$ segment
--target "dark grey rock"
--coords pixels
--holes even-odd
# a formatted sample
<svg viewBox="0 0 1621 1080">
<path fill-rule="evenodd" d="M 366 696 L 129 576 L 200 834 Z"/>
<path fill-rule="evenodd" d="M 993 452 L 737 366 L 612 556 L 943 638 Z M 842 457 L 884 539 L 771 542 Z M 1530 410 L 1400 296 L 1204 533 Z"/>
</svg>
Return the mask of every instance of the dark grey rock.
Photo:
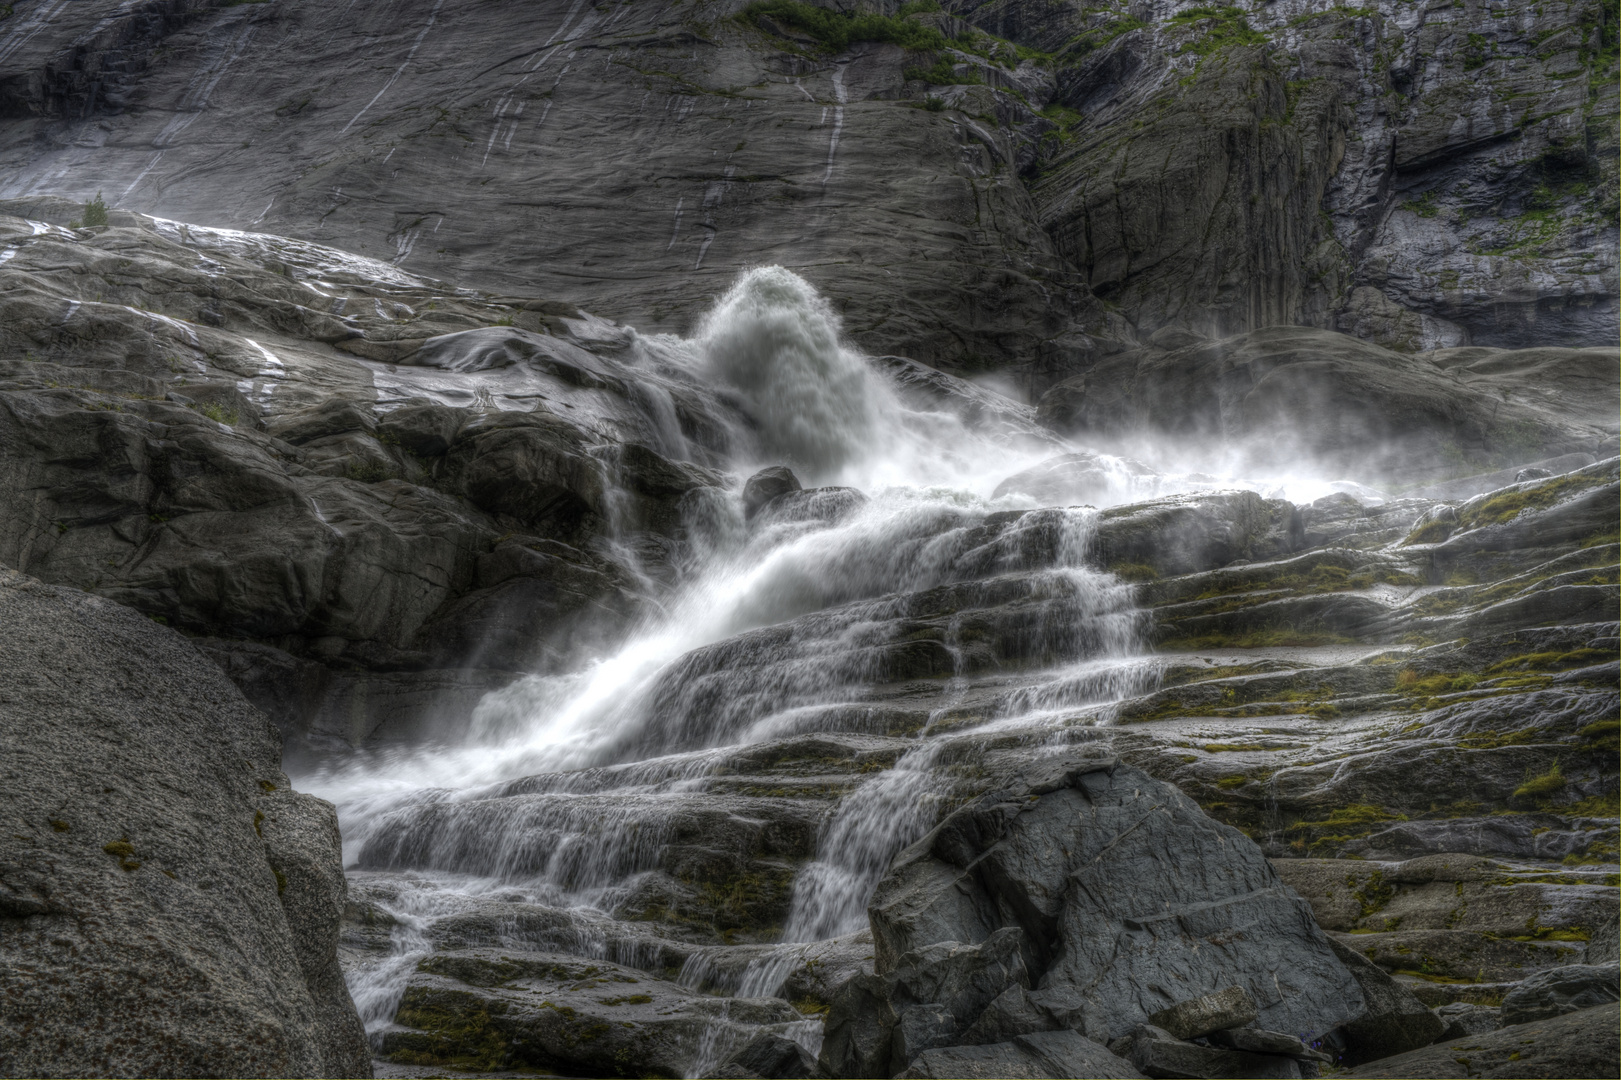
<svg viewBox="0 0 1621 1080">
<path fill-rule="evenodd" d="M 1067 1027 L 1052 1012 L 1033 1001 L 1029 991 L 1023 986 L 1015 984 L 1010 986 L 990 1002 L 956 1042 L 963 1044 L 984 1044 L 1010 1041 L 1019 1035 Z"/>
<path fill-rule="evenodd" d="M 782 495 L 802 490 L 802 484 L 788 466 L 773 466 L 755 473 L 745 483 L 742 495 L 746 518 L 752 518 L 770 501 Z"/>
<path fill-rule="evenodd" d="M 1440 1006 L 1433 1010 L 1445 1026 L 1435 1041 L 1438 1043 L 1485 1034 L 1496 1030 L 1501 1026 L 1500 1007 L 1460 1001 Z"/>
<path fill-rule="evenodd" d="M 0 844 L 0 920 L 5 941 L 0 1002 L 0 1070 L 12 1075 L 221 1075 L 370 1076 L 370 1052 L 338 966 L 337 943 L 345 899 L 336 817 L 330 804 L 292 791 L 280 767 L 277 734 L 210 661 L 179 635 L 120 605 L 0 569 L 0 736 L 8 750 L 1 796 L 9 824 Z"/>
<path fill-rule="evenodd" d="M 1270 1028 L 1320 1034 L 1360 1014 L 1361 994 L 1311 920 L 1306 904 L 1286 889 L 1247 838 L 1206 818 L 1184 795 L 1103 753 L 1074 750 L 1032 765 L 1009 785 L 952 813 L 934 831 L 897 857 L 870 905 L 879 980 L 907 965 L 906 954 L 933 942 L 987 940 L 1019 926 L 1024 962 L 1044 994 L 1065 987 L 1080 995 L 1078 1012 L 1092 1021 L 1103 1038 L 1125 1034 L 1153 1013 L 1176 1003 L 1162 987 L 1172 984 L 1209 993 L 1238 985 L 1258 1001 L 1261 1020 Z M 829 1048 L 842 1024 L 862 1022 L 845 1010 L 870 1006 L 852 999 L 829 1016 Z M 1185 874 L 1190 865 L 1204 868 L 1193 880 Z M 1117 906 L 1129 896 L 1130 912 Z"/>
<path fill-rule="evenodd" d="M 1448 1040 L 1372 1062 L 1339 1074 L 1343 1076 L 1413 1080 L 1440 1080 L 1457 1077 L 1465 1061 L 1469 1075 L 1506 1080 L 1610 1077 L 1621 1072 L 1621 1018 L 1612 1004 L 1572 1012 L 1553 1019 L 1529 1022 L 1491 1033 Z"/>
<path fill-rule="evenodd" d="M 1615 1002 L 1621 999 L 1621 976 L 1617 964 L 1599 965 L 1574 964 L 1536 973 L 1528 977 L 1503 999 L 1500 1016 L 1501 1024 L 1506 1027 L 1555 1017 L 1570 1012 Z"/>
<path fill-rule="evenodd" d="M 752 1039 L 723 1063 L 712 1075 L 723 1078 L 758 1078 L 762 1080 L 804 1080 L 818 1075 L 816 1059 L 797 1042 L 771 1032 L 763 1032 Z"/>
<path fill-rule="evenodd" d="M 1424 1003 L 1390 977 L 1385 971 L 1352 948 L 1331 936 L 1332 949 L 1356 980 L 1366 1005 L 1364 1013 L 1343 1026 L 1341 1033 L 1346 1048 L 1342 1059 L 1351 1066 L 1397 1054 L 1432 1043 L 1446 1026 Z"/>
<path fill-rule="evenodd" d="M 1243 1027 L 1210 1032 L 1207 1040 L 1214 1045 L 1255 1053 L 1281 1054 L 1304 1060 L 1332 1061 L 1331 1057 L 1308 1046 L 1296 1036 L 1254 1028 Z"/>
<path fill-rule="evenodd" d="M 1165 1037 L 1170 1033 L 1143 1024 L 1134 1035 L 1131 1048 L 1131 1059 L 1135 1067 L 1150 1077 L 1183 1080 L 1206 1080 L 1219 1077 L 1246 1078 L 1298 1078 L 1302 1075 L 1298 1061 L 1288 1056 L 1250 1053 L 1201 1045 Z"/>
<path fill-rule="evenodd" d="M 1113 1080 L 1136 1080 L 1142 1076 L 1129 1062 L 1112 1054 L 1104 1047 L 1073 1032 L 1053 1031 L 1020 1036 L 1008 1042 L 982 1045 L 946 1047 L 925 1051 L 897 1077 L 940 1080 L 951 1078 L 1026 1078 L 1030 1080 L 1081 1077 L 1109 1078 Z"/>
<path fill-rule="evenodd" d="M 827 1019 L 820 1059 L 825 1070 L 835 1076 L 892 1075 L 928 1048 L 961 1043 L 987 1009 L 1011 990 L 1022 990 L 1030 984 L 1021 952 L 1022 931 L 1005 927 L 975 946 L 954 941 L 936 942 L 903 955 L 891 969 L 871 977 L 854 980 L 837 994 Z M 1017 1014 L 1030 1018 L 1036 1031 L 1053 1025 L 1037 1010 L 999 1009 L 986 1027 Z"/>
<path fill-rule="evenodd" d="M 1190 1039 L 1223 1029 L 1238 1028 L 1254 1022 L 1259 1015 L 1256 1003 L 1242 987 L 1232 986 L 1216 992 L 1180 1002 L 1152 1014 L 1149 1018 L 1149 1024 L 1163 1029 L 1178 1039 Z"/>
</svg>

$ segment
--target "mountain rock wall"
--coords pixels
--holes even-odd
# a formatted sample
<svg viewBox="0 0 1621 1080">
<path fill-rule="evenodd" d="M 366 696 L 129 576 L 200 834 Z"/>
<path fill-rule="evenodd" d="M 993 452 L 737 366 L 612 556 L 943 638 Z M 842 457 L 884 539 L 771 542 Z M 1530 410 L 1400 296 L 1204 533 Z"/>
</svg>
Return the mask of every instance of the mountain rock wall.
<svg viewBox="0 0 1621 1080">
<path fill-rule="evenodd" d="M 1282 322 L 1342 329 L 1392 348 L 1601 344 L 1616 335 L 1616 15 L 1597 0 L 1336 7 L 1289 0 L 1250 10 L 1167 3 L 952 2 L 947 11 L 888 16 L 935 38 L 849 42 L 731 2 L 687 6 L 365 0 L 348 5 L 18 0 L 0 48 L 0 196 L 65 195 L 202 223 L 302 236 L 472 284 L 570 299 L 645 329 L 676 329 L 742 267 L 773 261 L 798 270 L 832 299 L 859 345 L 957 370 L 1005 369 L 1036 391 L 1170 325 L 1219 337 Z"/>
</svg>

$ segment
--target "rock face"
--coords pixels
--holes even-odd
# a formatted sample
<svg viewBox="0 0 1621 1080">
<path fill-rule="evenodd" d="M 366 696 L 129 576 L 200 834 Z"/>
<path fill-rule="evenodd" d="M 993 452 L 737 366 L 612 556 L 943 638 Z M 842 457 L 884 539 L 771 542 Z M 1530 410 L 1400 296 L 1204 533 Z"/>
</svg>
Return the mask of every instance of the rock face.
<svg viewBox="0 0 1621 1080">
<path fill-rule="evenodd" d="M 1242 836 L 1207 819 L 1184 796 L 1104 753 L 1072 753 L 1038 760 L 1012 782 L 956 811 L 896 859 L 869 908 L 876 948 L 875 976 L 853 982 L 834 1002 L 821 1055 L 824 1068 L 837 1076 L 892 1075 L 932 1046 L 972 1043 L 976 1027 L 1002 1035 L 1068 1027 L 1102 1040 L 1123 1036 L 1166 1008 L 1189 1017 L 1222 1014 L 1196 1034 L 1257 1019 L 1191 1000 L 1223 991 L 1255 1001 L 1262 1027 L 1321 1035 L 1362 1012 L 1362 995 L 1310 918 L 1309 908 L 1280 882 L 1258 850 Z"/>
<path fill-rule="evenodd" d="M 336 818 L 329 804 L 292 791 L 279 765 L 276 732 L 205 656 L 175 633 L 120 605 L 0 570 L 0 735 L 7 749 L 0 800 L 7 826 L 0 847 L 0 959 L 7 988 L 0 1005 L 7 1036 L 0 1048 L 0 1070 L 16 1076 L 371 1076 L 370 1053 L 336 958 L 345 895 Z"/>
<path fill-rule="evenodd" d="M 1419 9 L 1391 1 L 1329 12 L 1301 0 L 1218 14 L 1183 0 L 1147 11 L 1126 4 L 952 1 L 934 14 L 873 5 L 894 22 L 859 35 L 727 5 L 576 10 L 564 1 L 446 10 L 441 2 L 255 5 L 18 2 L 11 26 L 0 103 L 4 196 L 59 194 L 233 228 L 262 228 L 336 244 L 421 271 L 510 289 L 517 282 L 650 328 L 667 328 L 740 268 L 767 260 L 802 268 L 839 304 L 864 347 L 962 368 L 1010 367 L 1036 391 L 1167 325 L 1222 336 L 1285 322 L 1342 328 L 1394 348 L 1604 344 L 1616 331 L 1615 21 L 1593 0 Z M 333 79 L 352 59 L 332 42 L 366 39 L 370 79 Z"/>
<path fill-rule="evenodd" d="M 1621 999 L 1621 979 L 1615 964 L 1594 966 L 1573 965 L 1537 973 L 1526 979 L 1504 998 L 1500 1021 L 1506 1026 L 1548 1019 L 1568 1013 L 1608 1004 Z"/>
<path fill-rule="evenodd" d="M 799 1014 L 782 999 L 711 998 L 617 965 L 561 955 L 510 950 L 471 950 L 439 954 L 421 963 L 405 987 L 393 1028 L 382 1036 L 381 1051 L 397 1063 L 493 1070 L 527 1066 L 600 1075 L 685 1076 L 693 1066 L 705 1071 L 764 1026 L 781 1032 L 799 1020 Z"/>
<path fill-rule="evenodd" d="M 640 609 L 649 580 L 670 580 L 681 557 L 683 498 L 723 484 L 679 434 L 681 424 L 722 445 L 727 437 L 690 384 L 664 386 L 546 330 L 559 316 L 441 289 L 387 267 L 308 245 L 272 245 L 115 214 L 121 224 L 80 234 L 0 217 L 8 248 L 0 379 L 0 557 L 36 576 L 108 596 L 209 640 L 203 645 L 287 734 L 290 754 L 412 736 L 471 705 L 517 671 L 546 671 L 579 658 Z M 659 395 L 676 436 L 650 425 L 636 395 Z M 390 364 L 365 358 L 368 349 L 386 351 Z"/>
<path fill-rule="evenodd" d="M 1052 388 L 1041 399 L 1037 418 L 1060 433 L 1130 447 L 1133 439 L 1182 439 L 1212 453 L 1236 456 L 1246 467 L 1264 469 L 1280 460 L 1301 460 L 1362 477 L 1420 478 L 1444 461 L 1465 462 L 1478 468 L 1556 454 L 1597 450 L 1617 432 L 1616 418 L 1560 407 L 1559 396 L 1589 396 L 1588 386 L 1609 379 L 1615 355 L 1603 350 L 1527 350 L 1538 356 L 1482 349 L 1481 370 L 1472 380 L 1422 357 L 1405 356 L 1342 334 L 1299 327 L 1273 327 L 1217 341 L 1200 341 L 1167 349 L 1151 347 L 1123 352 Z M 1517 377 L 1533 369 L 1539 374 L 1532 382 Z"/>
</svg>

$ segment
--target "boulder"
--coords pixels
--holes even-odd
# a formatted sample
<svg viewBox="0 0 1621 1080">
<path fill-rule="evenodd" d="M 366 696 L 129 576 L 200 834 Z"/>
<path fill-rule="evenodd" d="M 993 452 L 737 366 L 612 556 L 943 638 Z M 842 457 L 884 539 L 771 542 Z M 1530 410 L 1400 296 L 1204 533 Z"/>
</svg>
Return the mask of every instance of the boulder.
<svg viewBox="0 0 1621 1080">
<path fill-rule="evenodd" d="M 1621 1074 L 1621 1025 L 1614 1005 L 1603 1005 L 1482 1035 L 1447 1040 L 1375 1061 L 1337 1075 L 1356 1078 L 1403 1078 L 1407 1080 L 1441 1080 L 1465 1075 L 1484 1078 L 1565 1080 L 1572 1077 L 1605 1078 Z"/>
<path fill-rule="evenodd" d="M 1157 494 L 1163 477 L 1153 468 L 1131 459 L 1084 452 L 1056 456 L 1015 474 L 1000 482 L 993 492 L 993 500 L 1012 495 L 1026 495 L 1042 506 L 1110 505 Z"/>
<path fill-rule="evenodd" d="M 1207 1040 L 1214 1045 L 1248 1052 L 1266 1054 L 1279 1054 L 1305 1061 L 1331 1062 L 1330 1056 L 1307 1046 L 1299 1037 L 1284 1033 L 1249 1027 L 1242 1027 L 1211 1032 Z"/>
<path fill-rule="evenodd" d="M 1497 1030 L 1501 1025 L 1499 1007 L 1483 1005 L 1464 1001 L 1456 1001 L 1437 1007 L 1433 1011 L 1445 1026 L 1436 1041 L 1440 1042 L 1484 1034 Z"/>
<path fill-rule="evenodd" d="M 788 466 L 773 466 L 762 470 L 749 477 L 744 486 L 742 496 L 746 518 L 753 518 L 767 503 L 781 495 L 801 490 L 803 486 Z"/>
<path fill-rule="evenodd" d="M 1184 1001 L 1152 1014 L 1149 1019 L 1150 1023 L 1171 1033 L 1175 1039 L 1190 1039 L 1224 1029 L 1242 1027 L 1255 1021 L 1259 1015 L 1256 1003 L 1242 987 L 1233 986 L 1220 991 Z"/>
<path fill-rule="evenodd" d="M 1621 1001 L 1621 968 L 1612 963 L 1601 965 L 1574 964 L 1535 973 L 1523 981 L 1504 998 L 1499 1018 L 1504 1027 L 1557 1017 L 1566 1013 Z"/>
<path fill-rule="evenodd" d="M 1131 1057 L 1133 1064 L 1147 1076 L 1158 1078 L 1245 1078 L 1251 1080 L 1262 1078 L 1299 1078 L 1302 1074 L 1299 1063 L 1291 1056 L 1259 1053 L 1201 1045 L 1176 1039 L 1170 1032 L 1152 1025 L 1139 1025 L 1132 1040 Z"/>
<path fill-rule="evenodd" d="M 1109 1052 L 1107 1048 L 1072 1031 L 1054 1031 L 1021 1035 L 1009 1041 L 983 1045 L 947 1047 L 925 1051 L 897 1077 L 920 1080 L 1019 1078 L 1023 1080 L 1042 1080 L 1081 1077 L 1115 1080 L 1133 1080 L 1142 1076 L 1131 1063 Z"/>
<path fill-rule="evenodd" d="M 1364 1013 L 1343 1026 L 1341 1035 L 1345 1044 L 1344 1061 L 1352 1066 L 1431 1044 L 1441 1034 L 1446 1024 L 1420 1000 L 1378 966 L 1338 939 L 1330 938 L 1333 950 L 1355 979 L 1366 1005 Z"/>
<path fill-rule="evenodd" d="M 801 1080 L 818 1075 L 816 1059 L 801 1044 L 781 1035 L 767 1031 L 756 1036 L 724 1062 L 713 1074 L 717 1078 L 743 1080 Z"/>
<path fill-rule="evenodd" d="M 1254 1012 L 1268 1029 L 1320 1035 L 1361 1015 L 1362 995 L 1299 897 L 1283 885 L 1256 846 L 1239 832 L 1209 819 L 1174 788 L 1126 765 L 1099 746 L 1039 759 L 1000 788 L 958 809 L 895 859 L 868 908 L 875 941 L 875 976 L 853 981 L 833 1002 L 820 1061 L 834 1075 L 887 1075 L 894 1047 L 884 1032 L 900 1029 L 906 1008 L 939 1004 L 965 1034 L 995 1005 L 981 1029 L 1005 1036 L 1011 1023 L 1078 1030 L 1100 1041 L 1125 1035 L 1149 1017 L 1186 1000 L 1189 989 L 1211 995 L 1237 987 L 1254 1000 Z M 1242 1008 L 1208 1009 L 1215 1026 L 1232 1026 Z M 1026 1003 L 1001 997 L 1027 978 L 1035 986 Z M 967 1041 L 936 1030 L 942 1044 Z M 986 953 L 1008 958 L 989 965 Z"/>
<path fill-rule="evenodd" d="M 268 720 L 247 703 L 216 665 L 178 634 L 123 606 L 0 569 L 0 740 L 7 748 L 0 802 L 6 825 L 0 844 L 0 978 L 1 1074 L 20 1076 L 371 1076 L 370 1051 L 338 965 L 337 946 L 346 893 L 335 813 L 328 803 L 292 791 L 279 765 L 279 740 Z"/>
<path fill-rule="evenodd" d="M 1262 560 L 1284 556 L 1304 546 L 1304 519 L 1298 508 L 1283 500 L 1268 500 L 1251 491 L 1224 491 L 1208 493 L 1175 495 L 1104 510 L 1098 518 L 1096 535 L 1092 542 L 1093 555 L 1105 568 L 1130 568 L 1162 577 L 1210 570 L 1238 560 Z"/>
</svg>

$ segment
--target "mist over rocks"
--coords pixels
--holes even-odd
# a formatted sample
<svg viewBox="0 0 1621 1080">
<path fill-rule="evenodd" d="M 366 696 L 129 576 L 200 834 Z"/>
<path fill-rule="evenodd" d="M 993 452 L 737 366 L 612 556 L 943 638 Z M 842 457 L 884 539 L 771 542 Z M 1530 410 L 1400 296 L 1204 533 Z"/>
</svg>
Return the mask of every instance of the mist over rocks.
<svg viewBox="0 0 1621 1080">
<path fill-rule="evenodd" d="M 370 1052 L 338 963 L 337 944 L 346 895 L 334 807 L 292 789 L 280 767 L 277 732 L 207 657 L 178 634 L 121 605 L 0 568 L 0 733 L 7 751 L 1 800 L 7 831 L 0 843 L 0 1021 L 0 1070 L 15 1076 L 371 1076 Z"/>
<path fill-rule="evenodd" d="M 1061 434 L 1119 446 L 1160 437 L 1198 446 L 1209 458 L 1253 469 L 1271 461 L 1303 458 L 1335 473 L 1402 482 L 1428 479 L 1454 461 L 1478 468 L 1563 454 L 1593 453 L 1615 440 L 1616 417 L 1588 409 L 1613 393 L 1613 350 L 1468 350 L 1480 359 L 1444 367 L 1432 359 L 1402 355 L 1343 334 L 1300 327 L 1268 327 L 1235 337 L 1162 349 L 1150 347 L 1119 353 L 1045 392 L 1037 409 L 1038 420 Z"/>
</svg>

